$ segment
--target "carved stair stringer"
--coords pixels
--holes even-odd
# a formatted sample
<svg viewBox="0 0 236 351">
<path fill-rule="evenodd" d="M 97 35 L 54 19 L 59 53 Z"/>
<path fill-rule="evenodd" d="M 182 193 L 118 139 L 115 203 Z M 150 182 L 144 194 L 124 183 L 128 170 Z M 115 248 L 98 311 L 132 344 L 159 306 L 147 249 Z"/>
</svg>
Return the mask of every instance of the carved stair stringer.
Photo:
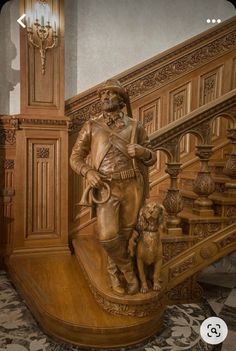
<svg viewBox="0 0 236 351">
<path fill-rule="evenodd" d="M 162 269 L 162 273 L 163 287 L 167 293 L 173 288 L 188 278 L 204 268 L 218 260 L 222 257 L 236 250 L 236 223 L 234 223 L 221 230 L 220 230 L 197 243 L 187 250 L 186 250 L 163 265 Z"/>
<path fill-rule="evenodd" d="M 113 293 L 109 287 L 108 278 L 106 274 L 106 254 L 100 246 L 98 241 L 93 235 L 81 236 L 73 242 L 78 260 L 91 290 L 97 302 L 110 314 L 143 317 L 156 313 L 163 307 L 163 298 L 166 294 L 168 298 L 168 304 L 174 303 L 174 294 L 173 289 L 180 284 L 188 280 L 205 267 L 216 261 L 222 257 L 236 250 L 236 222 L 226 228 L 219 230 L 206 238 L 194 244 L 189 248 L 168 261 L 162 267 L 161 279 L 162 281 L 162 290 L 158 293 L 151 290 L 145 294 L 140 293 L 133 296 L 128 295 L 120 296 Z M 193 297 L 188 295 L 182 296 L 182 300 L 190 301 Z M 198 289 L 194 285 L 193 289 Z"/>
</svg>

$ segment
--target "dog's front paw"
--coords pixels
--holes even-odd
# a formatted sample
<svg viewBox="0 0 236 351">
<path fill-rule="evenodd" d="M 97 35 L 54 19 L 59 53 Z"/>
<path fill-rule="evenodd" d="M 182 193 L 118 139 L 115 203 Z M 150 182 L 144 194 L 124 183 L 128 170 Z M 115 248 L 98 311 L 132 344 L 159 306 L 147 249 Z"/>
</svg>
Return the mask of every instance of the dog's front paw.
<svg viewBox="0 0 236 351">
<path fill-rule="evenodd" d="M 147 284 L 142 284 L 140 291 L 142 293 L 147 293 L 148 292 L 148 288 Z"/>
<path fill-rule="evenodd" d="M 153 285 L 153 290 L 156 291 L 160 291 L 161 289 L 161 285 L 157 282 L 156 281 Z"/>
</svg>

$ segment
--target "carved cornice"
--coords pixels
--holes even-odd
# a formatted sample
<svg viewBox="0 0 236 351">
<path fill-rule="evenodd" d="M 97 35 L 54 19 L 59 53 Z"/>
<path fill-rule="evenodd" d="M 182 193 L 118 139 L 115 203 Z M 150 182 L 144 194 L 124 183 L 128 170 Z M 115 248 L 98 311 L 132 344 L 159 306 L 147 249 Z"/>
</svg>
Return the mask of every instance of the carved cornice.
<svg viewBox="0 0 236 351">
<path fill-rule="evenodd" d="M 151 59 L 121 74 L 117 77 L 128 91 L 132 101 L 141 97 L 160 87 L 165 85 L 176 79 L 229 52 L 236 48 L 236 18 L 234 18 L 216 28 L 189 40 L 166 52 L 158 55 Z M 100 85 L 93 88 L 66 101 L 66 114 L 72 119 L 74 124 L 72 129 L 76 130 L 80 129 L 81 125 L 92 116 L 100 112 L 100 105 L 98 100 L 97 91 Z"/>
<path fill-rule="evenodd" d="M 172 62 L 167 64 L 160 68 L 158 68 L 154 71 L 143 77 L 127 85 L 126 88 L 132 100 L 133 99 L 150 92 L 151 90 L 159 88 L 180 76 L 186 74 L 195 69 L 204 65 L 213 58 L 220 56 L 230 50 L 236 47 L 236 29 L 234 31 L 223 36 L 202 47 L 187 54 L 182 57 L 177 59 Z"/>
</svg>

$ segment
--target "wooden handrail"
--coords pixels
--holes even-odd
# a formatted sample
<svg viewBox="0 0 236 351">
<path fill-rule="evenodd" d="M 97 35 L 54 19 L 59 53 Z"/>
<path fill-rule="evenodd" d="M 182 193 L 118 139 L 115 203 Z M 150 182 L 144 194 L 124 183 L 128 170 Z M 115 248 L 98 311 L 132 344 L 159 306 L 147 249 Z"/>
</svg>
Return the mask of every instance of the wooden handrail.
<svg viewBox="0 0 236 351">
<path fill-rule="evenodd" d="M 162 147 L 166 142 L 170 141 L 173 137 L 177 137 L 181 138 L 185 134 L 194 131 L 194 127 L 198 126 L 204 122 L 211 120 L 211 119 L 221 115 L 232 119 L 234 114 L 236 118 L 236 89 L 231 91 L 211 102 L 205 105 L 200 107 L 181 118 L 171 123 L 157 131 L 153 133 L 150 137 L 151 142 L 154 149 L 156 150 Z M 229 113 L 231 110 L 231 114 Z"/>
</svg>

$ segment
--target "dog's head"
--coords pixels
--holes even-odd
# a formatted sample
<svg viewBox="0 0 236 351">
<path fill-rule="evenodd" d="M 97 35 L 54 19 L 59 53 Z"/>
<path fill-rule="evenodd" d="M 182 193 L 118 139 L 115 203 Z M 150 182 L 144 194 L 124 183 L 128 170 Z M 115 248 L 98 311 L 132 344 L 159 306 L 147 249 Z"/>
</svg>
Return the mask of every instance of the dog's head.
<svg viewBox="0 0 236 351">
<path fill-rule="evenodd" d="M 137 228 L 140 231 L 146 230 L 155 231 L 160 229 L 161 228 L 165 228 L 166 224 L 166 212 L 164 206 L 159 204 L 156 202 L 149 202 L 142 207 L 139 213 Z"/>
</svg>

